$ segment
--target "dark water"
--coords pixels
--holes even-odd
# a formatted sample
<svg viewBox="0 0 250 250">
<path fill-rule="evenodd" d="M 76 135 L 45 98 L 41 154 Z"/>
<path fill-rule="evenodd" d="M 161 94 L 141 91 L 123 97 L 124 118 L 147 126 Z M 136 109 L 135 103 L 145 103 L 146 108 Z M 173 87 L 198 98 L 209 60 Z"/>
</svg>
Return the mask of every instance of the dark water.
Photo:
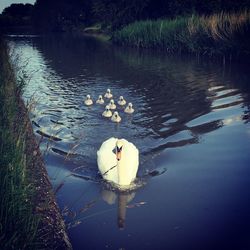
<svg viewBox="0 0 250 250">
<path fill-rule="evenodd" d="M 138 51 L 125 48 L 118 48 L 92 38 L 64 37 L 24 37 L 8 37 L 11 48 L 15 48 L 13 55 L 18 65 L 28 65 L 18 70 L 29 75 L 24 95 L 31 108 L 30 116 L 44 155 L 48 171 L 56 193 L 58 202 L 68 227 L 68 232 L 74 249 L 250 249 L 250 154 L 250 74 L 248 65 L 223 65 L 205 60 L 167 56 L 160 52 Z M 98 175 L 96 160 L 96 153 L 102 142 L 112 136 L 126 138 L 137 146 L 140 152 L 140 165 L 138 175 L 140 186 L 131 193 L 120 194 L 102 184 Z M 133 115 L 127 115 L 120 110 L 122 121 L 119 125 L 101 117 L 103 107 L 95 105 L 91 107 L 84 106 L 83 101 L 86 95 L 90 94 L 96 100 L 99 94 L 103 94 L 107 88 L 111 89 L 116 99 L 120 94 L 133 103 L 136 111 Z"/>
</svg>

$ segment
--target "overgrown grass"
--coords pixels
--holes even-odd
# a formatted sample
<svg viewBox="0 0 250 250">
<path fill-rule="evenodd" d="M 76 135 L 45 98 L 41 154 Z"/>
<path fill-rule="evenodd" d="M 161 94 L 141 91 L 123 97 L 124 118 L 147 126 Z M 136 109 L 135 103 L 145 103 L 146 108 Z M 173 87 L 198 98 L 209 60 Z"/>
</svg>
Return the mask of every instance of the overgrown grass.
<svg viewBox="0 0 250 250">
<path fill-rule="evenodd" d="M 114 32 L 113 37 L 113 42 L 123 45 L 146 48 L 159 48 L 174 53 L 178 52 L 193 53 L 202 55 L 230 57 L 238 58 L 242 56 L 247 57 L 250 55 L 250 10 L 246 10 L 235 13 L 221 13 L 208 16 L 202 16 L 180 17 L 172 20 L 140 21 L 129 25 L 118 31 Z"/>
<path fill-rule="evenodd" d="M 39 220 L 38 216 L 33 212 L 34 208 L 32 201 L 34 198 L 34 188 L 28 178 L 28 172 L 27 165 L 28 157 L 24 154 L 25 150 L 25 135 L 27 131 L 24 119 L 18 118 L 18 103 L 17 96 L 21 89 L 16 87 L 14 74 L 8 59 L 6 45 L 0 40 L 0 249 L 36 249 L 36 237 Z"/>
</svg>

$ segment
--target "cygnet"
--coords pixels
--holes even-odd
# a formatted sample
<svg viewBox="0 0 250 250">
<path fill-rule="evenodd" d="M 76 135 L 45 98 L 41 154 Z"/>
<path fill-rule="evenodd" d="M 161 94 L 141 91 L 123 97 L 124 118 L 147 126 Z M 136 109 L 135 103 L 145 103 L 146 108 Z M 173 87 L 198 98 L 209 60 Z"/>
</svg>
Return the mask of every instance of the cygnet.
<svg viewBox="0 0 250 250">
<path fill-rule="evenodd" d="M 124 112 L 132 114 L 134 111 L 132 103 L 129 103 L 127 107 L 125 108 Z"/>
<path fill-rule="evenodd" d="M 124 98 L 122 97 L 124 96 L 120 96 L 119 99 L 118 104 L 122 106 L 126 104 L 126 102 Z"/>
<path fill-rule="evenodd" d="M 112 116 L 112 112 L 111 112 L 109 107 L 108 104 L 105 108 L 105 110 L 102 114 L 102 116 L 107 117 L 108 117 L 108 118 Z"/>
<path fill-rule="evenodd" d="M 112 110 L 116 109 L 116 106 L 113 99 L 111 99 L 109 104 L 109 108 Z"/>
<path fill-rule="evenodd" d="M 102 95 L 99 95 L 99 97 L 97 101 L 95 102 L 98 104 L 104 104 L 104 99 L 103 101 Z"/>
<path fill-rule="evenodd" d="M 106 93 L 105 93 L 104 97 L 109 99 L 113 97 L 112 93 L 111 95 L 111 90 L 109 89 L 108 88 Z"/>
<path fill-rule="evenodd" d="M 120 121 L 121 123 L 121 118 L 118 113 L 119 112 L 115 111 L 111 118 L 111 121 L 119 123 Z"/>
<path fill-rule="evenodd" d="M 87 95 L 85 101 L 84 100 L 85 105 L 89 106 L 93 104 L 93 100 L 92 102 L 90 95 Z"/>
</svg>

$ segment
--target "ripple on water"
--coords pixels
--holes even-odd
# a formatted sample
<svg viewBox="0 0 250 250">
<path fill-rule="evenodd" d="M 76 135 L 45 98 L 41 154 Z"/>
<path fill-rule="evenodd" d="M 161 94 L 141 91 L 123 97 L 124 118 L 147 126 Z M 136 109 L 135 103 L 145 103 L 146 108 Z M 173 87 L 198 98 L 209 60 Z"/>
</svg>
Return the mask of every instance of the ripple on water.
<svg viewBox="0 0 250 250">
<path fill-rule="evenodd" d="M 56 120 L 50 119 L 51 122 L 55 124 L 62 125 L 64 125 L 64 123 L 58 120 Z"/>
<path fill-rule="evenodd" d="M 236 91 L 229 92 L 226 94 L 222 94 L 224 95 L 217 96 L 217 98 L 213 99 L 211 106 L 212 108 L 216 108 L 221 106 L 230 107 L 230 103 L 232 107 L 233 106 L 237 103 L 243 102 L 243 100 L 242 95 L 237 92 L 239 92 L 238 90 Z"/>
<path fill-rule="evenodd" d="M 211 132 L 219 128 L 220 128 L 224 125 L 223 120 L 214 120 L 216 121 L 212 121 L 205 123 L 194 126 L 189 127 L 190 131 L 195 134 L 203 134 Z"/>
<path fill-rule="evenodd" d="M 221 112 L 222 110 L 215 110 L 208 113 L 200 116 L 192 120 L 187 123 L 186 124 L 187 127 L 191 127 L 198 126 L 200 125 L 223 120 L 230 116 L 239 114 L 239 113 L 241 109 L 241 105 L 238 105 L 234 106 L 229 107 L 231 108 L 225 109 L 222 111 L 224 112 Z"/>
<path fill-rule="evenodd" d="M 71 158 L 77 156 L 77 154 L 72 151 L 74 150 L 70 151 L 65 151 L 55 147 L 51 147 L 51 150 L 55 153 L 67 158 Z"/>
<path fill-rule="evenodd" d="M 215 91 L 215 93 L 217 98 L 221 98 L 229 96 L 234 96 L 234 95 L 239 93 L 239 90 L 237 89 L 220 89 L 222 90 L 217 91 L 219 90 Z"/>
<path fill-rule="evenodd" d="M 209 88 L 209 91 L 214 93 L 214 97 L 211 102 L 210 108 L 210 112 L 202 115 L 188 122 L 186 125 L 192 129 L 196 129 L 205 128 L 205 130 L 209 130 L 207 128 L 210 124 L 212 128 L 219 128 L 223 125 L 229 124 L 229 122 L 225 122 L 229 118 L 227 117 L 236 116 L 240 113 L 242 109 L 242 105 L 244 100 L 238 89 L 228 89 L 224 86 L 219 86 L 215 87 Z"/>
<path fill-rule="evenodd" d="M 40 130 L 36 130 L 36 134 L 37 133 L 43 137 L 47 138 L 54 141 L 61 141 L 62 139 L 54 135 L 50 134 L 47 133 Z"/>
<path fill-rule="evenodd" d="M 213 86 L 209 88 L 208 89 L 209 92 L 217 92 L 217 91 L 226 89 L 226 86 L 220 85 L 216 85 L 218 86 Z"/>
</svg>

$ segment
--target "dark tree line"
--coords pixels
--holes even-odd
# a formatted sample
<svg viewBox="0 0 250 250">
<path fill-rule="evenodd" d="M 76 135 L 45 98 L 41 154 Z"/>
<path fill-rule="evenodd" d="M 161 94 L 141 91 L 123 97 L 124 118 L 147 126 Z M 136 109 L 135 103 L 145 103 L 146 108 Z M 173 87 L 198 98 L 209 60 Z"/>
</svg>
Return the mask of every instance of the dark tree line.
<svg viewBox="0 0 250 250">
<path fill-rule="evenodd" d="M 44 31 L 63 31 L 70 30 L 75 28 L 84 27 L 97 23 L 99 23 L 105 28 L 112 30 L 119 28 L 129 23 L 139 20 L 166 18 L 171 18 L 182 15 L 201 14 L 209 14 L 224 11 L 236 11 L 241 9 L 250 8 L 250 0 L 176 0 L 62 0 L 58 1 L 44 0 L 37 0 L 33 8 L 28 7 L 28 5 L 24 5 L 19 4 L 5 9 L 3 15 L 7 15 L 16 17 L 19 15 L 24 16 L 28 11 L 32 18 L 33 24 L 38 28 Z"/>
<path fill-rule="evenodd" d="M 250 7 L 250 0 L 179 0 L 62 0 L 58 2 L 47 0 L 37 0 L 35 6 L 34 12 L 35 12 L 34 18 L 37 25 L 41 27 L 53 27 L 60 30 L 64 27 L 80 25 L 86 26 L 96 23 L 100 23 L 105 27 L 109 27 L 111 30 L 119 28 L 129 23 L 139 20 L 165 18 L 170 18 L 181 15 L 202 14 L 209 14 L 222 11 L 230 11 L 242 9 Z"/>
<path fill-rule="evenodd" d="M 33 14 L 33 8 L 34 6 L 30 4 L 12 4 L 12 5 L 4 9 L 1 15 L 0 16 L 0 25 L 1 27 L 6 26 L 14 26 L 27 25 L 31 24 L 31 22 Z"/>
<path fill-rule="evenodd" d="M 5 8 L 2 13 L 4 15 L 16 16 L 17 17 L 31 16 L 33 8 L 33 5 L 31 4 L 11 4 L 10 6 Z"/>
</svg>

